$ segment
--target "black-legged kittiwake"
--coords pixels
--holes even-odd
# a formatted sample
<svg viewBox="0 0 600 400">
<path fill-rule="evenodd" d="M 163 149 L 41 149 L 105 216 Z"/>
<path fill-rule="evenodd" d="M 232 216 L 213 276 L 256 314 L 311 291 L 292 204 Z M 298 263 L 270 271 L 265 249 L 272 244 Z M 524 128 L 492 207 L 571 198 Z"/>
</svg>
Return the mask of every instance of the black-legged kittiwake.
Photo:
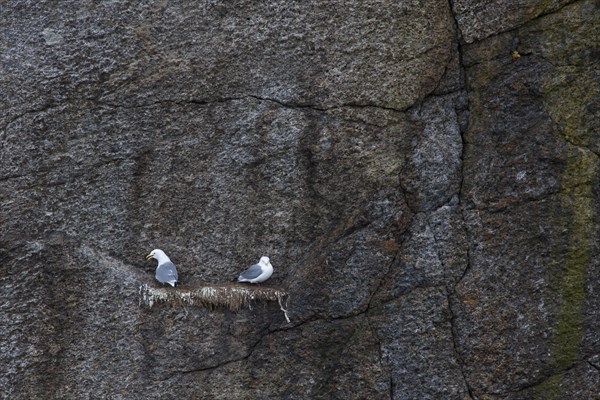
<svg viewBox="0 0 600 400">
<path fill-rule="evenodd" d="M 239 275 L 238 280 L 240 282 L 258 283 L 266 281 L 272 275 L 273 271 L 273 267 L 270 262 L 269 257 L 264 256 L 260 258 L 259 263 L 253 265 Z"/>
<path fill-rule="evenodd" d="M 155 275 L 156 279 L 161 283 L 167 283 L 174 287 L 178 281 L 178 274 L 175 266 L 168 257 L 161 249 L 156 249 L 146 256 L 146 259 L 149 260 L 153 258 L 157 260 L 158 264 Z"/>
</svg>

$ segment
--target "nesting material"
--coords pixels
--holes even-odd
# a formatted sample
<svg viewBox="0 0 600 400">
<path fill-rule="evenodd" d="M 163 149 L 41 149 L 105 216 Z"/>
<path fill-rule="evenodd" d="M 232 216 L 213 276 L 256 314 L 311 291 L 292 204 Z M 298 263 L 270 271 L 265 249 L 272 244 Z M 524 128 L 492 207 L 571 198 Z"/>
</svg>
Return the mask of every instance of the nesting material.
<svg viewBox="0 0 600 400">
<path fill-rule="evenodd" d="M 153 287 L 147 284 L 140 285 L 140 303 L 152 308 L 155 303 L 161 303 L 189 305 L 199 305 L 211 309 L 222 308 L 226 308 L 234 312 L 246 307 L 251 308 L 253 303 L 261 301 L 277 301 L 285 316 L 287 322 L 290 322 L 287 312 L 287 300 L 289 296 L 287 292 L 275 288 L 255 286 L 245 286 L 232 284 L 220 285 L 207 285 L 195 287 L 183 288 L 162 288 Z"/>
</svg>

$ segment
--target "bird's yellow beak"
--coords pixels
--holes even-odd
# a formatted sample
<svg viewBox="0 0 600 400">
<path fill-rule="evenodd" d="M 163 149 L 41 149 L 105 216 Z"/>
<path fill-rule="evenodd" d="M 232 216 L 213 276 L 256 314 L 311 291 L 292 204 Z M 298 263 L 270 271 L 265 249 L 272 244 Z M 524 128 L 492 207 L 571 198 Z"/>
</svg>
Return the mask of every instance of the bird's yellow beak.
<svg viewBox="0 0 600 400">
<path fill-rule="evenodd" d="M 152 254 L 148 254 L 146 257 L 147 260 L 149 260 L 153 258 L 153 255 Z"/>
</svg>

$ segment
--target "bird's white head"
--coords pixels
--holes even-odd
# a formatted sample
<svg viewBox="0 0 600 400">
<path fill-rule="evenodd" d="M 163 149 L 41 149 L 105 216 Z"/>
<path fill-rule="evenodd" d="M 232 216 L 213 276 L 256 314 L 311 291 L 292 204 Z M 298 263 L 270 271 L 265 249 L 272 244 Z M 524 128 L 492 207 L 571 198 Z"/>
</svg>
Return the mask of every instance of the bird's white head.
<svg viewBox="0 0 600 400">
<path fill-rule="evenodd" d="M 169 257 L 161 250 L 159 249 L 153 249 L 146 257 L 147 261 L 153 258 L 157 260 L 160 264 L 167 261 L 170 261 Z"/>
<path fill-rule="evenodd" d="M 270 262 L 270 261 L 269 257 L 265 256 L 262 256 L 260 259 L 260 263 L 264 265 L 268 265 Z"/>
</svg>

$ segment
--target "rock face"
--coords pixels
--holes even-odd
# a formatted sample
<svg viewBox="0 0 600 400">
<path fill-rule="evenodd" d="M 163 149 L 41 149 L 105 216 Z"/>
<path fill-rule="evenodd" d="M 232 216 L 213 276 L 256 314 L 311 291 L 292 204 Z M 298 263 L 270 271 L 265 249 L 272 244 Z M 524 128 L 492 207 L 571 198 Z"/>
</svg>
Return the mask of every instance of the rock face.
<svg viewBox="0 0 600 400">
<path fill-rule="evenodd" d="M 395 2 L 242 1 L 238 2 L 22 2 L 0 5 L 0 165 L 0 262 L 0 391 L 6 399 L 58 398 L 339 399 L 584 399 L 598 397 L 600 381 L 600 275 L 599 220 L 600 90 L 599 74 L 600 8 L 597 1 L 427 1 Z M 269 255 L 276 272 L 266 284 L 289 292 L 289 325 L 276 303 L 260 303 L 237 312 L 176 304 L 141 305 L 139 287 L 153 283 L 154 266 L 143 258 L 153 248 L 162 248 L 177 266 L 183 284 L 229 282 L 262 255 Z"/>
</svg>

